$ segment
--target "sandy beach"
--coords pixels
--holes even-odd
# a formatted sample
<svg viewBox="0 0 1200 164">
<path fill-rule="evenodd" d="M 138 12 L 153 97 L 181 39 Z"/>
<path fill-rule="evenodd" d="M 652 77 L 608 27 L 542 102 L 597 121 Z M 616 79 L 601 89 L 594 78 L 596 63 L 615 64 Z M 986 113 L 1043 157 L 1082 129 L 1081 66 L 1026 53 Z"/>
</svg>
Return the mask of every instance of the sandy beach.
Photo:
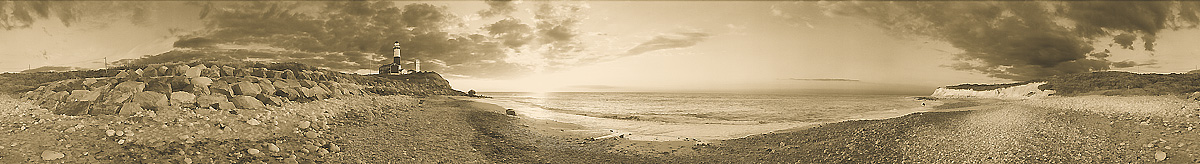
<svg viewBox="0 0 1200 164">
<path fill-rule="evenodd" d="M 471 101 L 463 97 L 362 96 L 290 104 L 264 111 L 241 111 L 237 114 L 199 111 L 187 111 L 169 120 L 162 116 L 142 118 L 61 116 L 51 114 L 23 99 L 4 98 L 2 103 L 4 127 L 0 131 L 0 160 L 4 163 L 46 162 L 55 163 L 258 163 L 635 163 L 955 163 L 1094 163 L 1098 162 L 1135 163 L 1159 161 L 1157 155 L 1164 155 L 1163 163 L 1195 163 L 1200 145 L 1194 145 L 1200 132 L 1193 130 L 1200 122 L 1194 115 L 1170 116 L 1106 113 L 1053 107 L 1052 103 L 1080 101 L 1076 99 L 1048 99 L 1033 101 L 998 101 L 956 106 L 889 119 L 844 121 L 726 140 L 702 142 L 690 141 L 643 141 L 617 137 L 594 139 L 611 133 L 593 131 L 583 126 L 549 120 L 507 115 L 501 106 Z M 45 151 L 64 154 L 55 160 L 42 160 Z M 1091 97 L 1098 102 L 1107 99 L 1132 99 L 1117 97 Z M 107 130 L 119 129 L 123 135 L 107 135 Z M 253 125 L 246 120 L 259 120 Z"/>
</svg>

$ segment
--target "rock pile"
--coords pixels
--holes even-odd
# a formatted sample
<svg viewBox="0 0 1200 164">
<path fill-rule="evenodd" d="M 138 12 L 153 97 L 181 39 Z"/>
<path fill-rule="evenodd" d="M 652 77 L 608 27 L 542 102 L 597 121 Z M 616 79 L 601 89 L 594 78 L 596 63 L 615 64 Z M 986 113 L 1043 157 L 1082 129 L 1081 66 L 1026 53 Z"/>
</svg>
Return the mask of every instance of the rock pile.
<svg viewBox="0 0 1200 164">
<path fill-rule="evenodd" d="M 22 94 L 22 98 L 34 100 L 42 106 L 58 114 L 77 116 L 82 115 L 133 115 L 150 111 L 173 110 L 184 108 L 213 108 L 225 110 L 238 109 L 265 109 L 269 106 L 279 106 L 288 102 L 306 102 L 348 95 L 371 94 L 363 90 L 369 86 L 352 83 L 346 79 L 316 71 L 269 70 L 265 68 L 236 68 L 228 66 L 207 66 L 203 64 L 196 64 L 192 66 L 185 64 L 165 65 L 151 65 L 135 70 L 123 70 L 115 76 L 109 77 L 74 79 L 57 81 Z"/>
</svg>

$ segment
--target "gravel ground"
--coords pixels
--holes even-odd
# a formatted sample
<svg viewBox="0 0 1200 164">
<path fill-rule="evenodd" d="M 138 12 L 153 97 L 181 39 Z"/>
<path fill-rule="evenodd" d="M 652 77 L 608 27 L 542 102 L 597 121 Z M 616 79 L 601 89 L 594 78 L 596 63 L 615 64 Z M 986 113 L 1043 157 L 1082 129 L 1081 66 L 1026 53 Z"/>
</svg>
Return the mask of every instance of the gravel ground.
<svg viewBox="0 0 1200 164">
<path fill-rule="evenodd" d="M 1030 102 L 992 102 L 936 112 L 918 113 L 892 119 L 849 121 L 826 124 L 814 127 L 708 143 L 630 141 L 617 138 L 590 140 L 591 136 L 569 132 L 580 127 L 567 124 L 509 116 L 498 106 L 443 97 L 367 96 L 292 104 L 266 111 L 242 111 L 237 114 L 196 110 L 183 112 L 172 121 L 155 118 L 81 117 L 54 115 L 23 100 L 0 96 L 0 163 L 186 163 L 190 161 L 197 163 L 1151 163 L 1196 163 L 1200 157 L 1200 131 L 1194 130 L 1200 123 L 1194 112 L 1164 116 L 1138 113 L 1101 112 L 1034 104 Z M 107 129 L 127 134 L 107 135 Z M 255 126 L 249 119 L 260 121 Z"/>
</svg>

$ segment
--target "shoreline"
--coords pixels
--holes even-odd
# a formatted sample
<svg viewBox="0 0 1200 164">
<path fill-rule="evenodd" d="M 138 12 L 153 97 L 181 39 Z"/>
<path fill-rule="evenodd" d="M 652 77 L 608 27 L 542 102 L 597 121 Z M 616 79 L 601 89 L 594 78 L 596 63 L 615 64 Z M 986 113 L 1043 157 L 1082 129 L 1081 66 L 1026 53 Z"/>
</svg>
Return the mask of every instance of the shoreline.
<svg viewBox="0 0 1200 164">
<path fill-rule="evenodd" d="M 904 109 L 896 109 L 884 111 L 873 111 L 857 114 L 857 116 L 835 121 L 809 122 L 790 122 L 747 124 L 695 123 L 683 122 L 666 122 L 620 119 L 604 117 L 598 117 L 553 111 L 536 106 L 529 107 L 522 105 L 507 104 L 503 105 L 506 101 L 492 98 L 472 98 L 464 97 L 458 100 L 469 101 L 496 106 L 489 110 L 502 112 L 506 109 L 514 109 L 522 119 L 528 119 L 541 120 L 574 125 L 577 129 L 570 129 L 576 131 L 591 131 L 593 135 L 604 134 L 591 138 L 596 139 L 614 138 L 612 137 L 641 141 L 692 141 L 698 143 L 708 143 L 741 138 L 757 135 L 773 133 L 798 131 L 827 124 L 850 121 L 865 120 L 880 120 L 901 117 L 915 113 L 948 111 L 955 110 L 972 110 L 964 108 L 977 106 L 957 106 L 945 109 L 939 109 L 936 107 L 947 103 L 984 101 L 993 104 L 997 101 L 982 99 L 947 99 L 939 101 L 931 101 L 915 100 L 922 102 L 929 103 L 929 106 Z M 641 131 L 627 131 L 618 129 L 633 127 Z M 722 130 L 740 130 L 741 132 L 728 133 Z M 669 131 L 665 133 L 653 133 L 657 131 Z M 610 131 L 607 133 L 599 132 L 606 130 Z M 718 134 L 704 136 L 701 134 Z"/>
</svg>

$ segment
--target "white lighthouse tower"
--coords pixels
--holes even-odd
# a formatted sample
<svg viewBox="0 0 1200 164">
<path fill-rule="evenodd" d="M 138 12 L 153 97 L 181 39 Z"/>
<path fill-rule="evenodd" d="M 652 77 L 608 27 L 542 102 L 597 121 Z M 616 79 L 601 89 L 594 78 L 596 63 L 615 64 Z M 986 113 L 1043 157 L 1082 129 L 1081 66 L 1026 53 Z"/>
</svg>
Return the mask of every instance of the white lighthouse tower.
<svg viewBox="0 0 1200 164">
<path fill-rule="evenodd" d="M 416 72 L 420 72 L 421 71 L 420 67 L 420 63 L 419 59 L 414 59 L 415 65 L 414 69 Z"/>
<path fill-rule="evenodd" d="M 393 49 L 394 55 L 392 62 L 388 64 L 379 67 L 379 74 L 398 75 L 405 74 L 409 71 L 403 69 L 401 64 L 403 63 L 401 56 L 402 51 L 398 41 L 394 43 Z"/>
</svg>

